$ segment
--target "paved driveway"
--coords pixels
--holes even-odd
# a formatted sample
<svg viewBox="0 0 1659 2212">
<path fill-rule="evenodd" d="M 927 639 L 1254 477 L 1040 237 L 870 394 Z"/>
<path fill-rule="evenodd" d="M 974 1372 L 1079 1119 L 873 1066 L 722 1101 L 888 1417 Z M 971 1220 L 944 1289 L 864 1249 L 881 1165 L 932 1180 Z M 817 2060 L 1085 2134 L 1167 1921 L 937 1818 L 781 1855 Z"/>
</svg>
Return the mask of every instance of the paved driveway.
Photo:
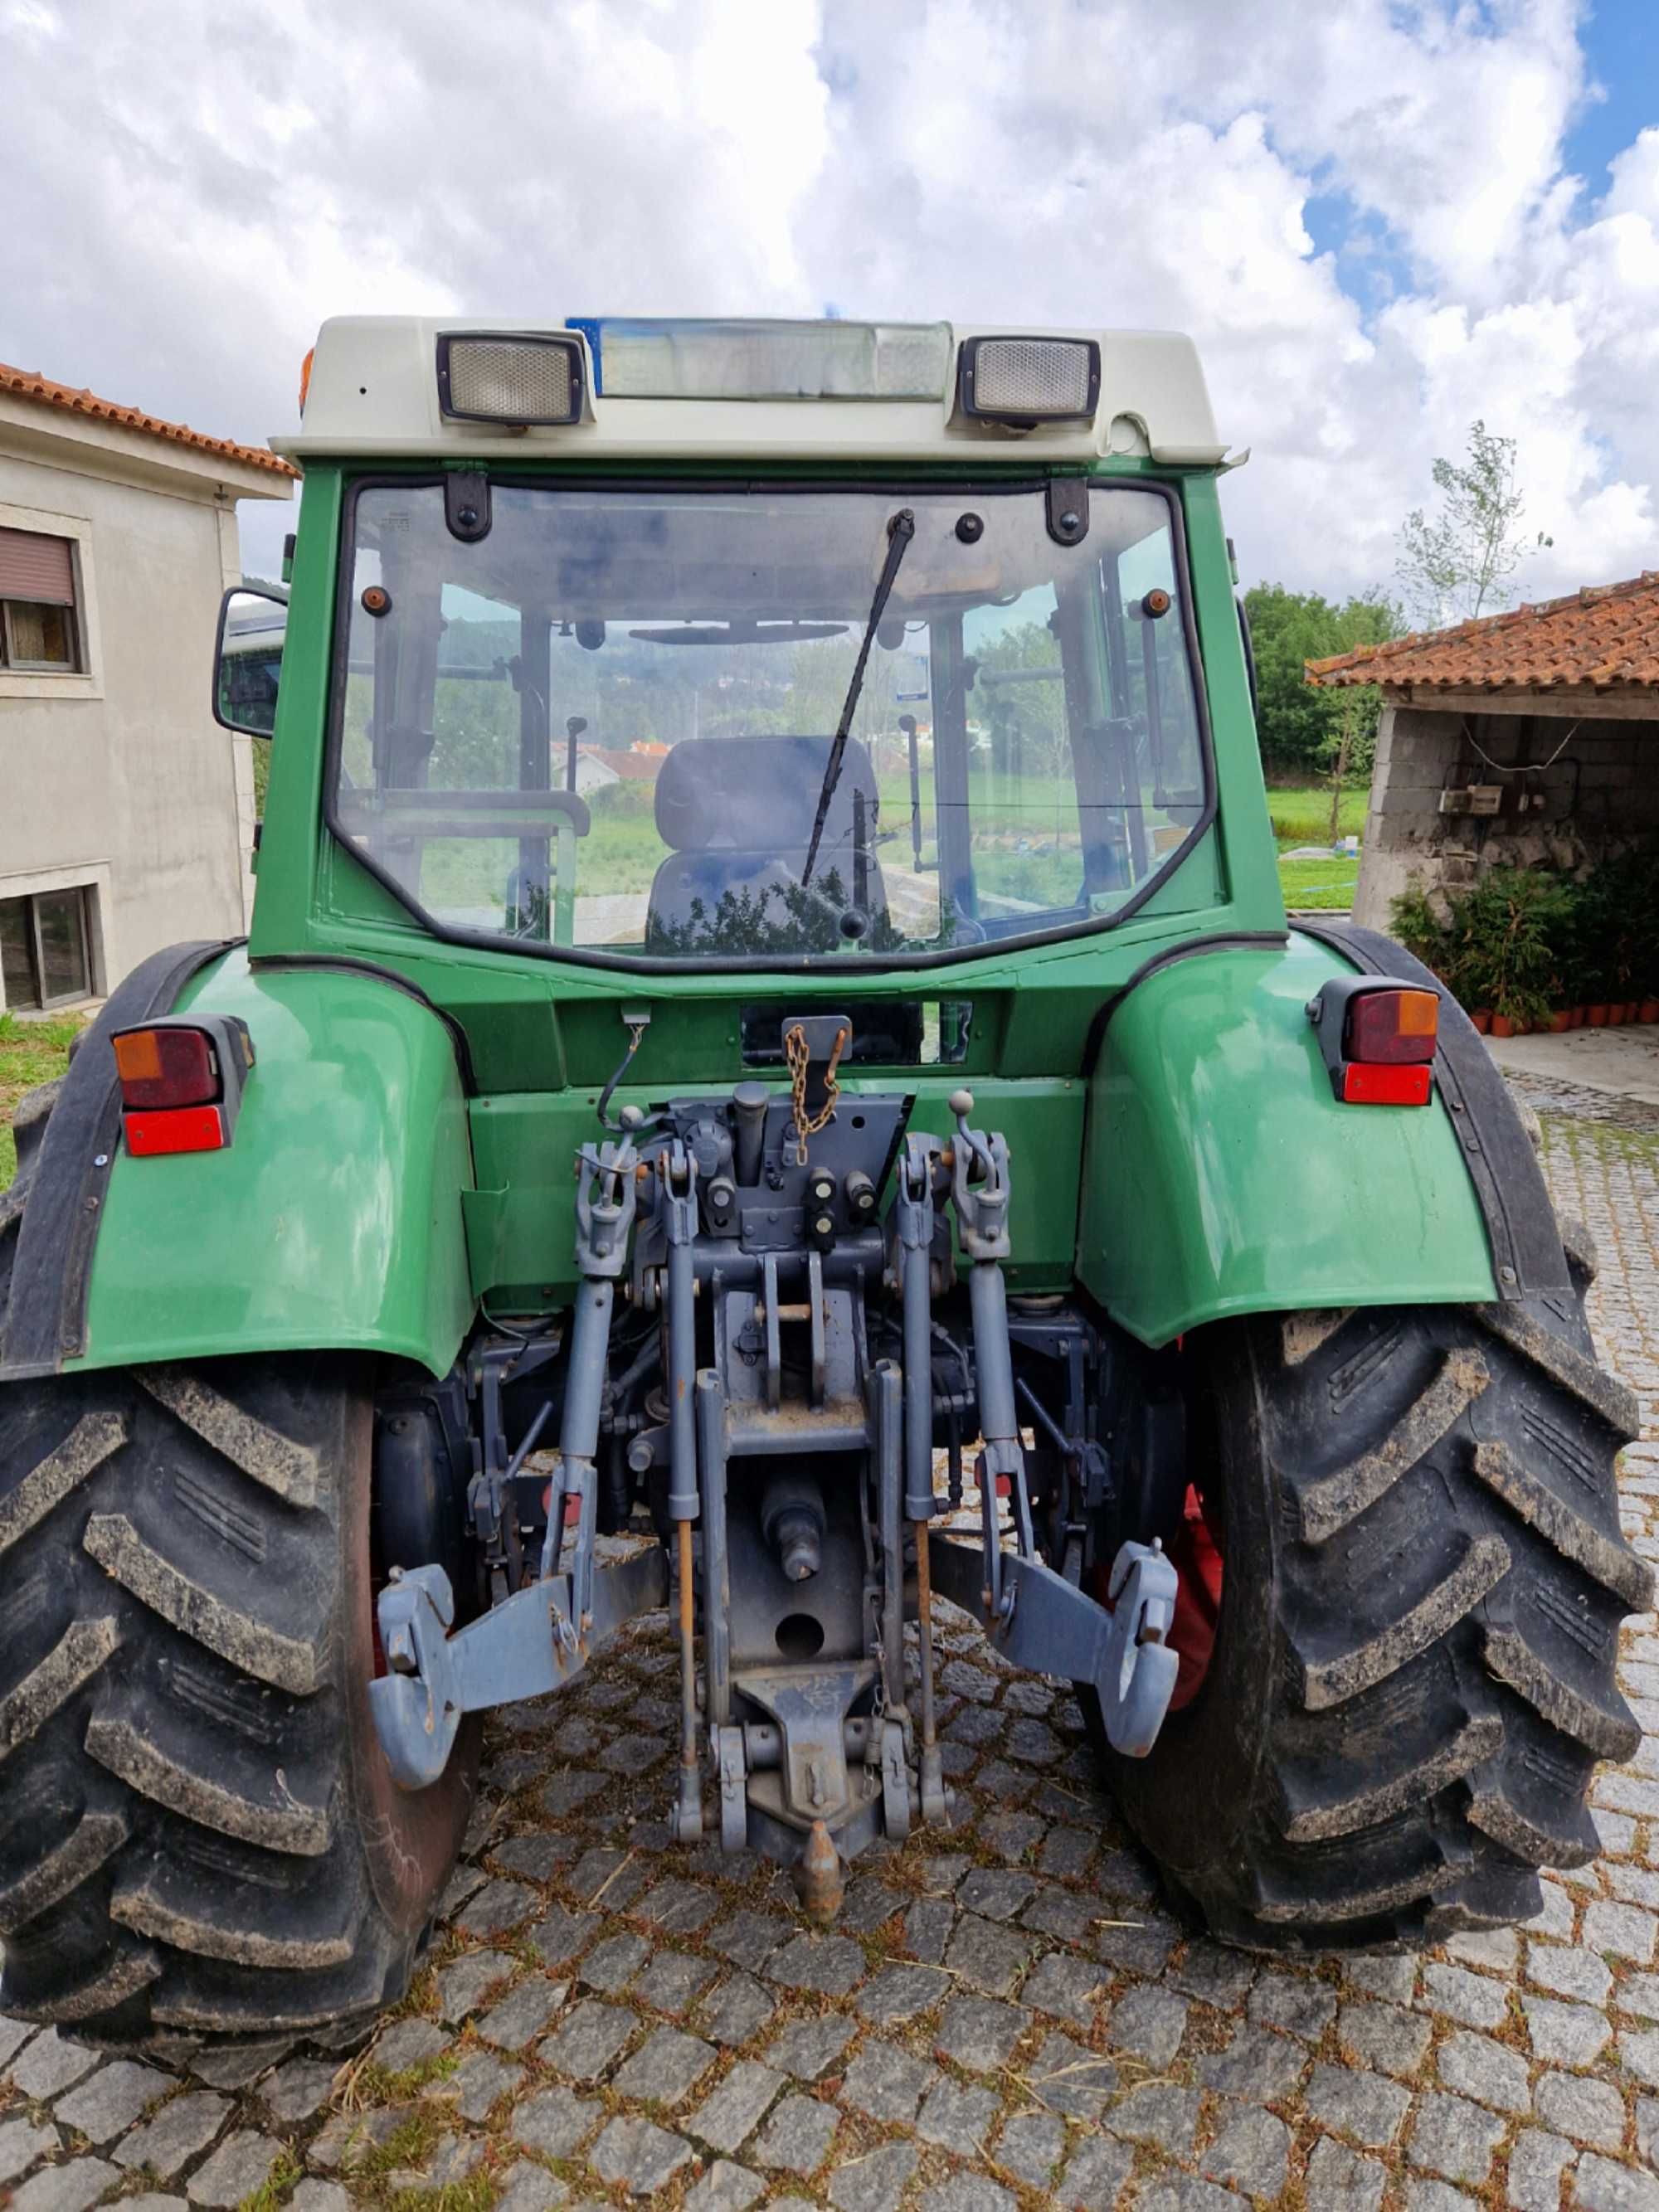
<svg viewBox="0 0 1659 2212">
<path fill-rule="evenodd" d="M 1650 2155 L 1659 2142 L 1659 1638 L 1650 1620 L 1626 1630 L 1625 1686 L 1650 1735 L 1629 1768 L 1601 1776 L 1595 1796 L 1605 1857 L 1546 1888 L 1546 1911 L 1528 1929 L 1458 1939 L 1432 1954 L 1278 1966 L 1182 1936 L 1096 1785 L 1074 1703 L 1062 1688 L 1004 1673 L 959 1615 L 943 1654 L 949 1759 L 967 1818 L 958 1832 L 861 1863 L 835 1933 L 809 1933 L 772 1870 L 670 1846 L 662 1821 L 676 1706 L 673 1651 L 665 1626 L 644 1626 L 566 1698 L 505 1713 L 493 1725 L 481 1806 L 430 1969 L 366 2052 L 260 2052 L 184 2077 L 0 2022 L 0 2174 L 18 2212 L 69 2212 L 115 2195 L 142 2207 L 388 2204 L 469 2212 L 641 2198 L 712 2212 L 793 2201 L 858 2211 L 1013 2212 L 1013 2207 L 1659 2207 Z M 1659 1133 L 1580 1115 L 1559 1091 L 1545 1117 L 1546 1162 L 1560 1204 L 1589 1221 L 1604 1255 L 1593 1316 L 1605 1356 L 1643 1395 L 1649 1437 L 1623 1464 L 1628 1524 L 1641 1549 L 1659 1556 Z"/>
</svg>

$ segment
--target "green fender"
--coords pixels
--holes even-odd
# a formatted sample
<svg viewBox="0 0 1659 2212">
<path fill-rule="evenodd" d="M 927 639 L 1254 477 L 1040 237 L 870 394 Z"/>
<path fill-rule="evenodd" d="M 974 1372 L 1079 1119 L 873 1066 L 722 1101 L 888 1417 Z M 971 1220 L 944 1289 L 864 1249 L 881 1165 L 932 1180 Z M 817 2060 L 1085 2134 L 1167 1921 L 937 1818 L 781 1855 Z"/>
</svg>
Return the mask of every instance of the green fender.
<svg viewBox="0 0 1659 2212">
<path fill-rule="evenodd" d="M 1224 1315 L 1269 1310 L 1492 1300 L 1498 1296 L 1483 1217 L 1446 1108 L 1349 1107 L 1337 1103 L 1304 1007 L 1326 978 L 1353 972 L 1326 948 L 1292 933 L 1286 947 L 1220 949 L 1170 961 L 1130 989 L 1110 1014 L 1089 1088 L 1079 1216 L 1079 1279 L 1115 1321 L 1152 1346 Z"/>
<path fill-rule="evenodd" d="M 298 1348 L 361 1349 L 407 1358 L 441 1375 L 451 1367 L 474 1311 L 463 1231 L 460 1193 L 473 1182 L 464 1091 L 449 1027 L 417 994 L 359 970 L 250 963 L 239 949 L 192 980 L 175 1008 L 240 1017 L 256 1052 L 230 1146 L 216 1152 L 143 1159 L 116 1152 L 92 1265 L 86 1355 L 69 1364 L 88 1369 L 163 1359 Z"/>
</svg>

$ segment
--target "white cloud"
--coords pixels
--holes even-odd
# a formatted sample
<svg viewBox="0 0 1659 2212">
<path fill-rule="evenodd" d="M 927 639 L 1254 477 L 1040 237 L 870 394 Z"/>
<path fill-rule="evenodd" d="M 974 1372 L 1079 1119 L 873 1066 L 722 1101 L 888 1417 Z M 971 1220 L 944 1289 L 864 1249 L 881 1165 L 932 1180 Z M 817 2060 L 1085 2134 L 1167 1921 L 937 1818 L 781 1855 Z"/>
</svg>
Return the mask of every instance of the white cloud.
<svg viewBox="0 0 1659 2212">
<path fill-rule="evenodd" d="M 0 226 L 0 355 L 227 434 L 255 439 L 292 421 L 297 362 L 327 313 L 460 307 L 530 314 L 602 311 L 865 313 L 1188 327 L 1201 342 L 1223 428 L 1255 458 L 1225 489 L 1247 572 L 1339 592 L 1389 578 L 1398 521 L 1476 415 L 1520 441 L 1530 520 L 1556 538 L 1523 580 L 1536 592 L 1655 564 L 1652 485 L 1659 482 L 1659 128 L 1621 155 L 1600 206 L 1563 169 L 1563 134 L 1589 95 L 1578 0 L 1328 0 L 1324 7 L 1184 0 L 1153 12 L 1124 0 L 481 0 L 465 11 L 429 0 L 347 12 L 301 0 L 225 9 L 200 0 L 0 0 L 0 195 L 27 218 Z M 1311 204 L 1352 208 L 1352 256 L 1316 250 Z M 257 550 L 282 524 L 249 523 Z"/>
</svg>

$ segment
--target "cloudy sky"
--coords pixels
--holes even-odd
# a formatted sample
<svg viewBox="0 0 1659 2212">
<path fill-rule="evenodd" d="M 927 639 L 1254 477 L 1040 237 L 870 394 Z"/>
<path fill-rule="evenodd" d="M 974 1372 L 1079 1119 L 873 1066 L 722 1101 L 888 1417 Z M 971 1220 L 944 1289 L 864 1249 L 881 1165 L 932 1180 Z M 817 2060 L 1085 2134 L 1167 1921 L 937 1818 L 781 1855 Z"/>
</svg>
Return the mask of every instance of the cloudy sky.
<svg viewBox="0 0 1659 2212">
<path fill-rule="evenodd" d="M 1185 328 L 1200 342 L 1223 432 L 1254 456 L 1225 494 L 1245 575 L 1340 593 L 1390 579 L 1398 523 L 1476 415 L 1519 441 L 1530 523 L 1554 538 L 1522 580 L 1531 597 L 1659 565 L 1659 8 L 1655 0 L 366 0 L 349 9 L 300 0 L 0 0 L 0 358 L 250 441 L 292 426 L 298 365 L 321 317 L 338 312 L 477 310 L 517 319 L 599 312 L 810 313 Z M 283 520 L 244 509 L 248 565 L 270 565 Z"/>
</svg>

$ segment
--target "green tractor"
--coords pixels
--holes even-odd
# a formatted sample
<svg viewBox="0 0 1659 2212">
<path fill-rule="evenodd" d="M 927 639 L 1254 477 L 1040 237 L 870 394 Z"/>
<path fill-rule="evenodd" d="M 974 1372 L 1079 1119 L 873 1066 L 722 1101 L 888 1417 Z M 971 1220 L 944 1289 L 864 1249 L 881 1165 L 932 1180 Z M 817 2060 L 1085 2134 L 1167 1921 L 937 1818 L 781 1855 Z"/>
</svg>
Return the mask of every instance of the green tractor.
<svg viewBox="0 0 1659 2212">
<path fill-rule="evenodd" d="M 0 1237 L 0 2011 L 133 2045 L 361 2029 L 410 1979 L 470 1817 L 483 1711 L 570 1683 L 623 1623 L 664 1609 L 679 1639 L 674 1835 L 780 1861 L 825 1918 L 858 1852 L 954 1818 L 938 1735 L 934 1602 L 965 1607 L 1009 1662 L 1076 1682 L 1114 1796 L 1182 1911 L 1227 1942 L 1290 1951 L 1434 1940 L 1532 1915 L 1542 1868 L 1591 1857 L 1590 1776 L 1638 1741 L 1613 1675 L 1620 1616 L 1649 1603 L 1650 1574 L 1620 1538 L 1613 1467 L 1635 1405 L 1595 1364 L 1582 1301 L 1594 1257 L 1553 1211 L 1523 1126 L 1467 1019 L 1400 947 L 1346 926 L 1286 927 L 1253 726 L 1249 657 L 1218 496 L 1226 461 L 1191 345 L 1170 335 L 594 319 L 520 330 L 390 318 L 325 326 L 291 454 L 306 477 L 285 623 L 252 934 L 159 953 L 116 989 L 61 1081 L 25 1102 Z M 269 695 L 221 661 L 221 719 L 269 728 Z"/>
</svg>

